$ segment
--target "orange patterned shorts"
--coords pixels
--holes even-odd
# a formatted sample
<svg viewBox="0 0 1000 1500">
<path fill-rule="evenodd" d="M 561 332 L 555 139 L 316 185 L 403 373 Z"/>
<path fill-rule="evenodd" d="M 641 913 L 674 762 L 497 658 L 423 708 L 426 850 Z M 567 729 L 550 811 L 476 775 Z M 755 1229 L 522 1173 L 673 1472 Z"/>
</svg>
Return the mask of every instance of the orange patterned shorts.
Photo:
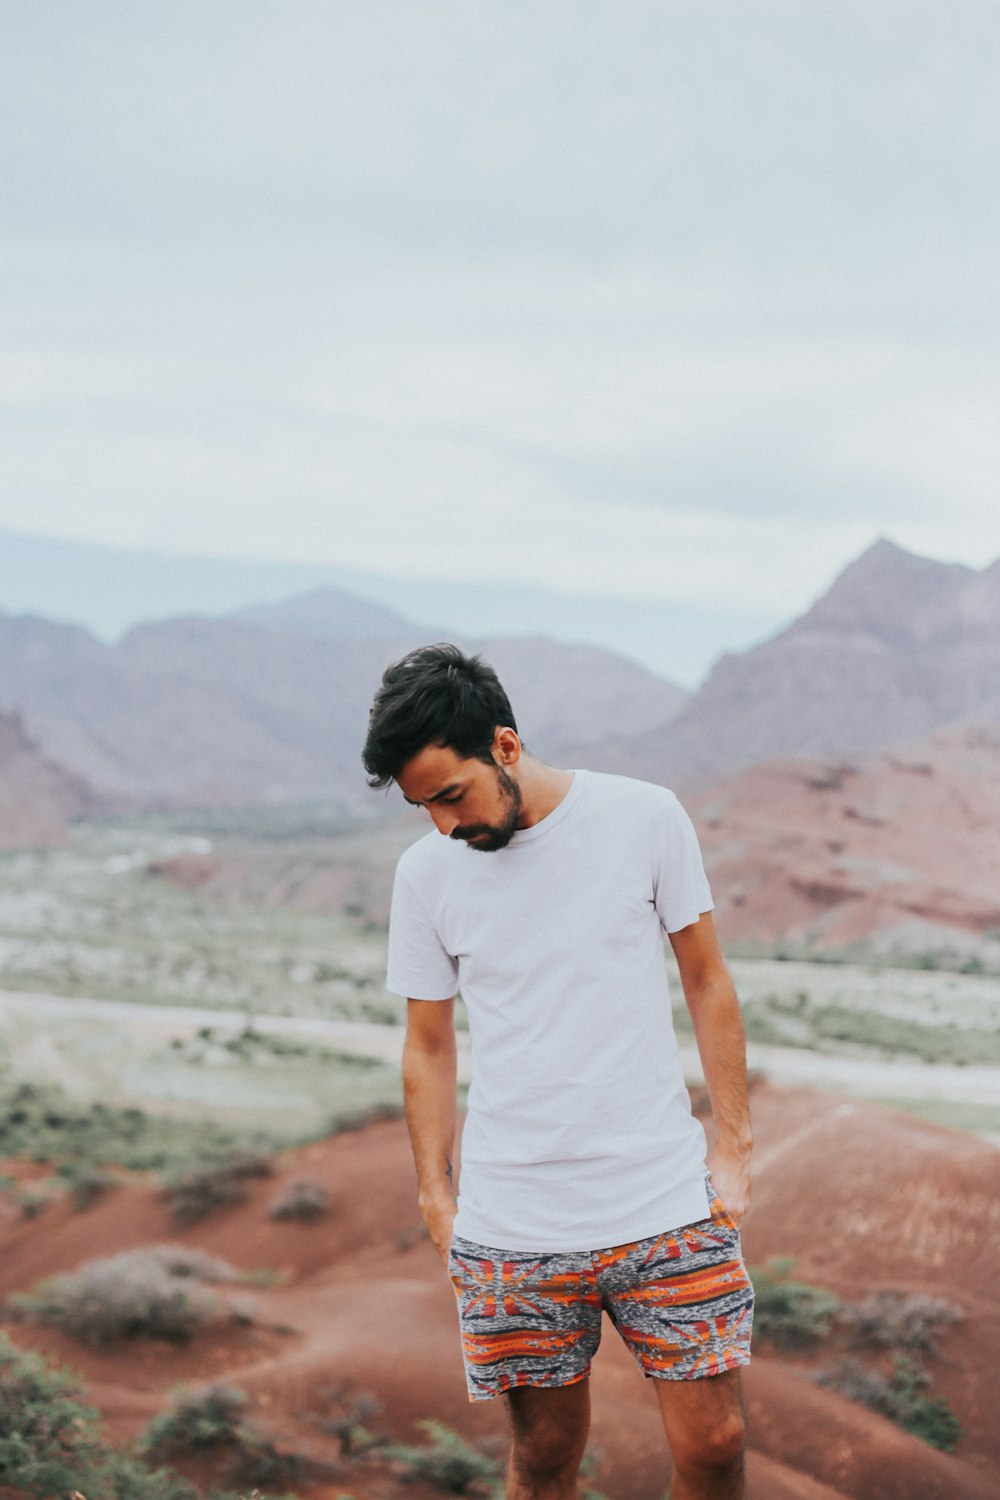
<svg viewBox="0 0 1000 1500">
<path fill-rule="evenodd" d="M 647 1377 L 684 1381 L 714 1375 L 749 1362 L 754 1292 L 741 1255 L 738 1230 L 709 1183 L 711 1217 L 646 1239 L 596 1251 L 539 1254 L 486 1247 L 455 1237 L 449 1254 L 449 1271 L 458 1299 L 463 1354 L 470 1402 L 487 1400 L 519 1386 L 554 1387 L 586 1379 L 600 1341 L 602 1314 L 606 1312 Z"/>
</svg>

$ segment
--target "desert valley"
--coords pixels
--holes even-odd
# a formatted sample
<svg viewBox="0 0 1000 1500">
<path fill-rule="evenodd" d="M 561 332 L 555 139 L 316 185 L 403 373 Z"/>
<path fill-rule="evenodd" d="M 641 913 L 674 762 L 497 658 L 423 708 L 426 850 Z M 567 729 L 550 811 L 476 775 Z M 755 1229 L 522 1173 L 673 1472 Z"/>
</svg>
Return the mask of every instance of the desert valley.
<svg viewBox="0 0 1000 1500">
<path fill-rule="evenodd" d="M 372 686 L 383 664 L 423 639 L 405 619 L 333 592 L 235 616 L 148 623 L 110 647 L 76 626 L 0 614 L 0 1309 L 0 1468 L 29 1460 L 11 1445 L 16 1419 L 53 1466 L 0 1495 L 79 1493 L 189 1500 L 196 1495 L 298 1494 L 305 1500 L 396 1500 L 497 1493 L 504 1440 L 502 1411 L 465 1401 L 451 1289 L 419 1222 L 399 1092 L 403 1004 L 384 992 L 385 929 L 394 860 L 424 827 L 397 799 L 367 790 L 357 760 Z M 753 1500 L 996 1500 L 1000 1495 L 1000 1436 L 992 1371 L 1000 1346 L 1000 838 L 1000 562 L 979 573 L 876 544 L 808 612 L 771 641 L 721 661 L 694 695 L 604 651 L 513 639 L 477 643 L 508 683 L 527 745 L 547 759 L 653 779 L 678 788 L 698 827 L 749 1035 L 756 1145 L 754 1200 L 743 1243 L 758 1289 L 756 1352 L 747 1383 Z M 611 1500 L 665 1500 L 671 1473 L 650 1392 L 609 1328 L 594 1369 L 595 1419 L 585 1485 Z M 689 1023 L 675 984 L 675 1024 L 697 1109 L 707 1110 Z M 31 1354 L 78 1373 L 79 1389 L 60 1394 Z"/>
</svg>

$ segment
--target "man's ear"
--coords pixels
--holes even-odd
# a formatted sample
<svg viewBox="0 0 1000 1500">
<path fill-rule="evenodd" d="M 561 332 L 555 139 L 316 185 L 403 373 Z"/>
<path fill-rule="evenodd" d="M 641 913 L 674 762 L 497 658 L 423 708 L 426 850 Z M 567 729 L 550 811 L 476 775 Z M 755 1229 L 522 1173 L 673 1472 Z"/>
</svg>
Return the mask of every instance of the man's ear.
<svg viewBox="0 0 1000 1500">
<path fill-rule="evenodd" d="M 519 737 L 514 729 L 507 727 L 498 727 L 495 733 L 492 748 L 494 758 L 498 764 L 504 767 L 515 765 L 521 757 L 522 749 Z"/>
</svg>

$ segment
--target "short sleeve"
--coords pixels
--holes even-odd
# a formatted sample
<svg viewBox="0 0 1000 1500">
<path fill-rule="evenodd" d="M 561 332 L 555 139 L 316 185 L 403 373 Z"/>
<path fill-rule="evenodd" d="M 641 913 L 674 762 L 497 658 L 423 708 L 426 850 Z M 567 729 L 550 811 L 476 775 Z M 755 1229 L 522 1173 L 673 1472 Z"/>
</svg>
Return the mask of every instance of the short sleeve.
<svg viewBox="0 0 1000 1500">
<path fill-rule="evenodd" d="M 389 931 L 387 988 L 390 993 L 415 999 L 442 1000 L 452 998 L 458 987 L 458 961 L 449 955 L 442 944 L 432 920 L 419 896 L 404 871 L 397 869 L 393 891 Z"/>
<path fill-rule="evenodd" d="M 697 921 L 702 914 L 712 909 L 714 905 L 696 833 L 688 815 L 674 794 L 669 791 L 657 823 L 653 851 L 654 903 L 663 928 L 668 933 L 676 932 Z"/>
</svg>

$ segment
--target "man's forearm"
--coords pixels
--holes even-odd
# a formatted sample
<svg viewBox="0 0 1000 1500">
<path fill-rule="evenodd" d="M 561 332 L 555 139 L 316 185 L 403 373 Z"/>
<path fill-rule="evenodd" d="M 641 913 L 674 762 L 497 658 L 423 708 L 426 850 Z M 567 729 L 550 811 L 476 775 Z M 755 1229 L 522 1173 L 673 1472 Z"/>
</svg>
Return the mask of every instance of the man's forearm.
<svg viewBox="0 0 1000 1500">
<path fill-rule="evenodd" d="M 752 1138 L 748 1094 L 745 1036 L 739 1003 L 729 971 L 724 968 L 700 985 L 685 992 L 694 1027 L 701 1063 L 712 1106 L 716 1140 L 710 1154 L 714 1186 L 737 1223 L 741 1223 L 749 1203 Z"/>
<path fill-rule="evenodd" d="M 693 1023 L 698 1049 L 707 1088 L 711 1100 L 718 1148 L 727 1154 L 749 1156 L 752 1144 L 747 1079 L 745 1035 L 738 998 L 727 970 L 686 996 Z"/>
<path fill-rule="evenodd" d="M 416 1045 L 408 1037 L 403 1050 L 403 1078 L 406 1115 L 418 1180 L 418 1201 L 425 1216 L 429 1205 L 444 1198 L 453 1198 L 453 1157 L 456 1126 L 456 1051 L 453 1045 L 427 1050 Z"/>
</svg>

